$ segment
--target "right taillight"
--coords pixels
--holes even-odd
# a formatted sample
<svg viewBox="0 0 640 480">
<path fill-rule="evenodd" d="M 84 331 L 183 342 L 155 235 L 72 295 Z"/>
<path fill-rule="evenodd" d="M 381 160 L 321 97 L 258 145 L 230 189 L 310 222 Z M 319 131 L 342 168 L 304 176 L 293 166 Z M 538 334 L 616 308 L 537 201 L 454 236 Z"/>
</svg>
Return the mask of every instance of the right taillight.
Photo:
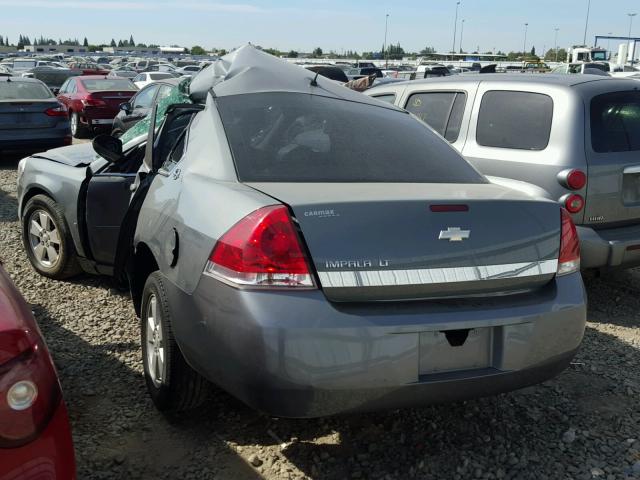
<svg viewBox="0 0 640 480">
<path fill-rule="evenodd" d="M 53 364 L 44 344 L 39 340 L 35 345 L 29 348 L 13 359 L 0 365 L 0 448 L 8 448 L 20 446 L 34 439 L 46 426 L 61 400 L 61 392 Z"/>
<path fill-rule="evenodd" d="M 262 207 L 251 213 L 238 222 L 219 239 L 212 252 L 205 268 L 204 273 L 237 287 L 315 288 L 315 283 L 299 237 L 287 208 L 282 205 Z"/>
<path fill-rule="evenodd" d="M 561 197 L 560 202 L 562 205 L 569 213 L 574 214 L 579 213 L 584 208 L 585 202 L 584 198 L 578 194 L 568 194 Z"/>
<path fill-rule="evenodd" d="M 561 235 L 557 274 L 559 276 L 576 272 L 580 270 L 580 248 L 579 239 L 576 228 L 568 212 L 562 208 L 561 211 Z"/>
<path fill-rule="evenodd" d="M 577 169 L 571 169 L 569 170 L 565 170 L 559 173 L 557 178 L 560 184 L 569 189 L 575 191 L 583 189 L 587 183 L 587 177 L 586 173 L 581 170 Z"/>
</svg>

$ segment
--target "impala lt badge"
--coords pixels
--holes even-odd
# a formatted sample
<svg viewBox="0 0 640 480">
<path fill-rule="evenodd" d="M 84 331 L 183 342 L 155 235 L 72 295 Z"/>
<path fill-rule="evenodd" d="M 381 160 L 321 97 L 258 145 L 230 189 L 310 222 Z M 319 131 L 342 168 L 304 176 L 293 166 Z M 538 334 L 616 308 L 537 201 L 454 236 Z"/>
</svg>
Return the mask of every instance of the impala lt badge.
<svg viewBox="0 0 640 480">
<path fill-rule="evenodd" d="M 451 242 L 459 242 L 466 239 L 470 238 L 470 230 L 463 230 L 458 227 L 448 227 L 447 230 L 441 230 L 439 236 L 439 240 L 447 240 Z"/>
</svg>

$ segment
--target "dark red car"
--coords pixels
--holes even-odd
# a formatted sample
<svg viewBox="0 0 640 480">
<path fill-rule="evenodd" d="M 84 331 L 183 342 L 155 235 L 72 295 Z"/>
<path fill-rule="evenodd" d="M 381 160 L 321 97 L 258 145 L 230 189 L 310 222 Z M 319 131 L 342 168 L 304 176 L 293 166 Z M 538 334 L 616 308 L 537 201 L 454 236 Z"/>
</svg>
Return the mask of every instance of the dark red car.
<svg viewBox="0 0 640 480">
<path fill-rule="evenodd" d="M 139 90 L 129 79 L 100 76 L 81 76 L 69 78 L 62 86 L 57 97 L 59 101 L 67 107 L 69 113 L 71 132 L 74 137 L 80 138 L 89 131 L 104 130 L 111 131 L 113 120 L 119 112 L 120 105 L 128 101 Z"/>
<path fill-rule="evenodd" d="M 74 480 L 76 476 L 75 460 L 69 419 L 55 368 L 37 324 L 29 307 L 0 265 L 0 480 Z"/>
<path fill-rule="evenodd" d="M 100 67 L 100 66 L 94 63 L 84 62 L 86 63 L 77 62 L 73 62 L 68 64 L 68 68 L 72 70 L 77 72 L 78 75 L 108 75 L 109 71 Z"/>
</svg>

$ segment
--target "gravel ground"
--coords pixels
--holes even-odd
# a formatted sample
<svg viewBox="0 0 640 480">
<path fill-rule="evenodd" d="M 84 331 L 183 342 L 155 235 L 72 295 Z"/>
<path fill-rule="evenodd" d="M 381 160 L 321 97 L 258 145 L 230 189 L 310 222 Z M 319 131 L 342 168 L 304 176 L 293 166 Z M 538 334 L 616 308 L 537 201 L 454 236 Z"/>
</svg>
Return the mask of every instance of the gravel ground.
<svg viewBox="0 0 640 480">
<path fill-rule="evenodd" d="M 0 158 L 0 258 L 34 310 L 57 365 L 72 420 L 80 479 L 294 479 L 303 478 L 326 479 L 450 479 L 484 478 L 489 479 L 603 479 L 640 478 L 640 332 L 640 271 L 628 271 L 586 282 L 590 299 L 589 322 L 584 342 L 574 364 L 558 378 L 545 384 L 496 397 L 426 408 L 313 420 L 272 419 L 254 412 L 223 393 L 215 393 L 205 407 L 189 414 L 167 419 L 154 410 L 143 385 L 137 321 L 127 296 L 112 289 L 108 279 L 84 276 L 69 282 L 50 281 L 34 274 L 20 244 L 15 188 L 17 158 Z"/>
</svg>

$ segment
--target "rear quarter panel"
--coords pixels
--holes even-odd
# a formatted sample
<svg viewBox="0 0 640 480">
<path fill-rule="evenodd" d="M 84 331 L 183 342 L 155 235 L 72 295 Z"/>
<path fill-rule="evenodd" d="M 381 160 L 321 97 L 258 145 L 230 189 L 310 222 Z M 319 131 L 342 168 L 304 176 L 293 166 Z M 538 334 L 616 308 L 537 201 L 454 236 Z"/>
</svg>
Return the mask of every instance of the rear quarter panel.
<svg viewBox="0 0 640 480">
<path fill-rule="evenodd" d="M 199 282 L 207 260 L 218 238 L 242 218 L 260 207 L 280 203 L 237 181 L 234 165 L 220 118 L 210 98 L 207 109 L 196 115 L 189 128 L 187 144 L 184 156 L 168 176 L 158 175 L 154 178 L 141 209 L 134 239 L 134 245 L 144 244 L 148 246 L 157 262 L 160 269 L 174 284 L 187 293 L 192 293 Z M 175 267 L 171 267 L 174 242 L 174 229 L 179 237 L 179 259 Z"/>
<path fill-rule="evenodd" d="M 461 154 L 485 175 L 509 178 L 538 185 L 545 193 L 547 198 L 557 200 L 569 191 L 559 184 L 557 176 L 561 171 L 572 168 L 580 168 L 586 172 L 586 161 L 584 143 L 585 110 L 581 95 L 571 88 L 558 85 L 527 83 L 481 82 L 471 113 L 467 139 Z M 476 140 L 479 113 L 483 95 L 491 91 L 513 91 L 539 93 L 552 97 L 553 103 L 552 126 L 548 145 L 545 149 L 537 151 L 482 146 Z M 575 223 L 583 223 L 584 211 L 572 216 Z M 586 188 L 577 192 L 585 196 Z"/>
</svg>

